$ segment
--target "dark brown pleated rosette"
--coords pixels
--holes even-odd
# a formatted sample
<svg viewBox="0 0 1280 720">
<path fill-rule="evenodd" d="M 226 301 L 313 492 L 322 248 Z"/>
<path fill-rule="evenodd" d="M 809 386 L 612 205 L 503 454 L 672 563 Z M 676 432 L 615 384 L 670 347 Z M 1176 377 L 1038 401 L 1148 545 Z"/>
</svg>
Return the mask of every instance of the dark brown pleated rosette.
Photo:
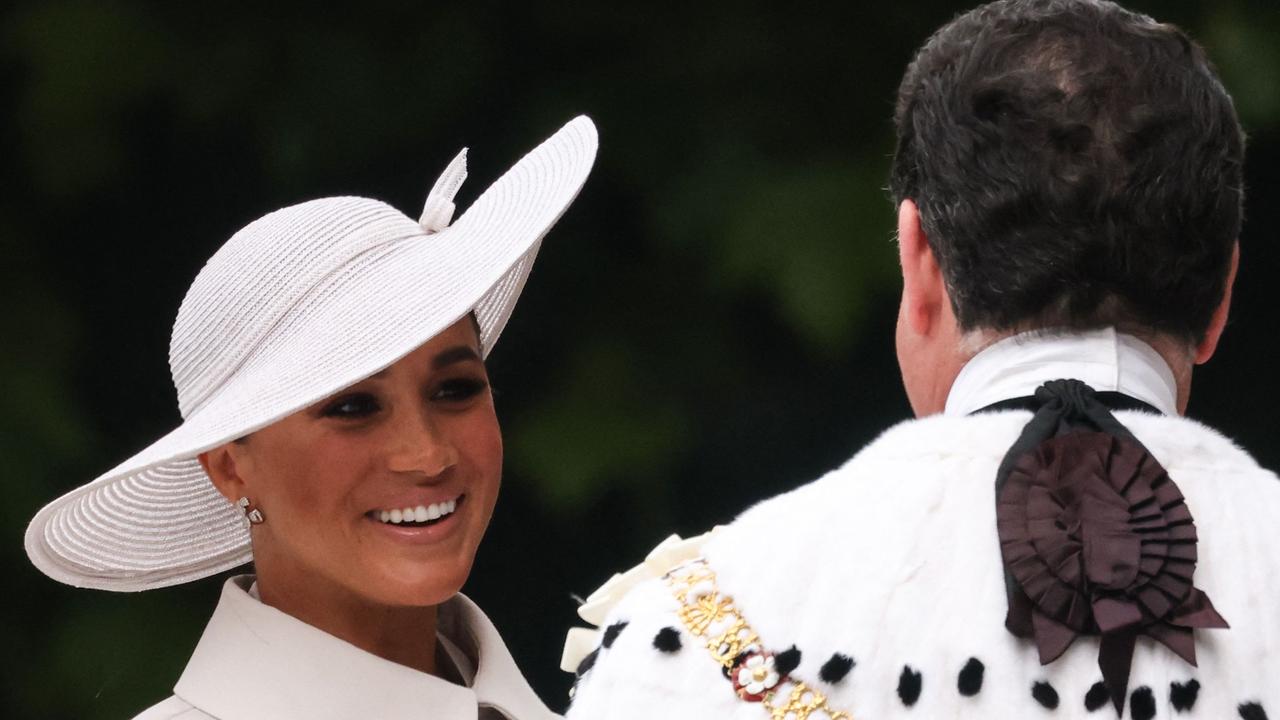
<svg viewBox="0 0 1280 720">
<path fill-rule="evenodd" d="M 1099 666 L 1117 713 L 1122 713 L 1134 647 L 1139 634 L 1156 639 L 1193 666 L 1196 662 L 1193 628 L 1227 628 L 1227 623 L 1192 581 L 1198 555 L 1196 527 L 1179 489 L 1156 459 L 1122 426 L 1088 386 L 1076 380 L 1059 380 L 1038 388 L 1034 401 L 1035 415 L 1004 459 L 997 477 L 997 527 L 1005 569 L 1009 606 L 1005 626 L 1016 636 L 1035 640 L 1042 665 L 1056 660 L 1079 635 L 1101 635 Z"/>
</svg>

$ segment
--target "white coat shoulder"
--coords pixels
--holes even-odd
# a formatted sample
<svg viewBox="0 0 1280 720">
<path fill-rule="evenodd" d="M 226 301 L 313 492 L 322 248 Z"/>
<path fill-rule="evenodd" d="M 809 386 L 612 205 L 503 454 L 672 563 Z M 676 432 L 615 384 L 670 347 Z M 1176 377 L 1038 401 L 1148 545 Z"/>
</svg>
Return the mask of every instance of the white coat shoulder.
<svg viewBox="0 0 1280 720">
<path fill-rule="evenodd" d="M 1022 411 L 961 418 L 937 417 L 904 423 L 890 430 L 840 468 L 807 485 L 756 505 L 710 538 L 701 552 L 716 574 L 719 591 L 732 597 L 767 649 L 775 653 L 795 647 L 800 657 L 792 675 L 828 696 L 830 708 L 882 720 L 901 717 L 968 718 L 1102 717 L 1112 711 L 1097 705 L 1097 640 L 1080 637 L 1059 661 L 1041 666 L 1033 643 L 1016 638 L 1003 628 L 1007 602 L 994 514 L 994 477 L 1000 461 L 1029 416 Z M 1280 716 L 1280 627 L 1280 530 L 1280 481 L 1223 436 L 1193 421 L 1124 412 L 1118 416 L 1166 468 L 1182 490 L 1200 531 L 1200 562 L 1194 578 L 1233 628 L 1196 631 L 1199 667 L 1192 666 L 1157 644 L 1140 639 L 1128 685 L 1132 696 L 1124 717 L 1246 719 Z M 740 700 L 704 645 L 683 626 L 674 597 L 663 579 L 652 579 L 635 587 L 607 614 L 602 641 L 578 680 L 568 719 L 768 717 L 761 705 Z"/>
</svg>

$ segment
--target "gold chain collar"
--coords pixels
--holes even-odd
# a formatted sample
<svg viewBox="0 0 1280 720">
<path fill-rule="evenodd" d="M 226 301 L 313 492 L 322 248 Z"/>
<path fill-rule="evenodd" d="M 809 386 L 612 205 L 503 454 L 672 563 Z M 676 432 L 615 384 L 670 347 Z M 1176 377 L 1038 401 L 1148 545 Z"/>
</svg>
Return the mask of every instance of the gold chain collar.
<svg viewBox="0 0 1280 720">
<path fill-rule="evenodd" d="M 722 594 L 716 585 L 716 576 L 704 558 L 697 558 L 672 569 L 664 578 L 681 607 L 678 614 L 686 630 L 704 642 L 713 660 L 720 664 L 738 696 L 746 702 L 758 702 L 769 712 L 771 720 L 854 720 L 850 713 L 831 709 L 824 695 L 805 684 L 776 669 L 773 655 L 762 648 L 758 636 L 729 597 Z"/>
</svg>

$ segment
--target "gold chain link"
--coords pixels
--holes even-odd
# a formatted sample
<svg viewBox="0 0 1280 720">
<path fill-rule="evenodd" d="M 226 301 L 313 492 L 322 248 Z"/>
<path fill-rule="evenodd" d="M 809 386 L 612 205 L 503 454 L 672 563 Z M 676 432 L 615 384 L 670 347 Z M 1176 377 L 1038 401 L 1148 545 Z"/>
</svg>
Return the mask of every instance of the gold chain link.
<svg viewBox="0 0 1280 720">
<path fill-rule="evenodd" d="M 695 637 L 703 640 L 713 659 L 731 674 L 744 651 L 759 647 L 759 638 L 736 607 L 731 597 L 722 595 L 716 585 L 716 576 L 704 559 L 699 558 L 678 567 L 667 574 L 665 579 L 681 607 L 678 614 L 686 630 Z M 772 720 L 853 720 L 852 714 L 829 707 L 825 696 L 803 683 L 786 677 L 764 695 L 760 702 Z"/>
</svg>

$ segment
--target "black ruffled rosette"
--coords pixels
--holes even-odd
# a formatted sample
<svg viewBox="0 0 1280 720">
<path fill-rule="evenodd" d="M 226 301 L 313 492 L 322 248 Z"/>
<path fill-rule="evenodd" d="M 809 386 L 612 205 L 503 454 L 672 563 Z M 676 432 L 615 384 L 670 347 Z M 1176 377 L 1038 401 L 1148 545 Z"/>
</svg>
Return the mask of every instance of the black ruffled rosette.
<svg viewBox="0 0 1280 720">
<path fill-rule="evenodd" d="M 1004 562 L 1009 605 L 1005 626 L 1016 636 L 1035 640 L 1042 665 L 1057 659 L 1079 635 L 1101 635 L 1099 666 L 1117 712 L 1122 714 L 1135 640 L 1142 634 L 1159 641 L 1192 665 L 1196 664 L 1193 628 L 1228 628 L 1205 594 L 1192 585 L 1197 556 L 1195 523 L 1179 489 L 1156 459 L 1119 423 L 1090 387 L 1075 379 L 1049 382 L 1035 392 L 1035 414 L 1006 456 L 997 475 L 997 528 Z"/>
</svg>

